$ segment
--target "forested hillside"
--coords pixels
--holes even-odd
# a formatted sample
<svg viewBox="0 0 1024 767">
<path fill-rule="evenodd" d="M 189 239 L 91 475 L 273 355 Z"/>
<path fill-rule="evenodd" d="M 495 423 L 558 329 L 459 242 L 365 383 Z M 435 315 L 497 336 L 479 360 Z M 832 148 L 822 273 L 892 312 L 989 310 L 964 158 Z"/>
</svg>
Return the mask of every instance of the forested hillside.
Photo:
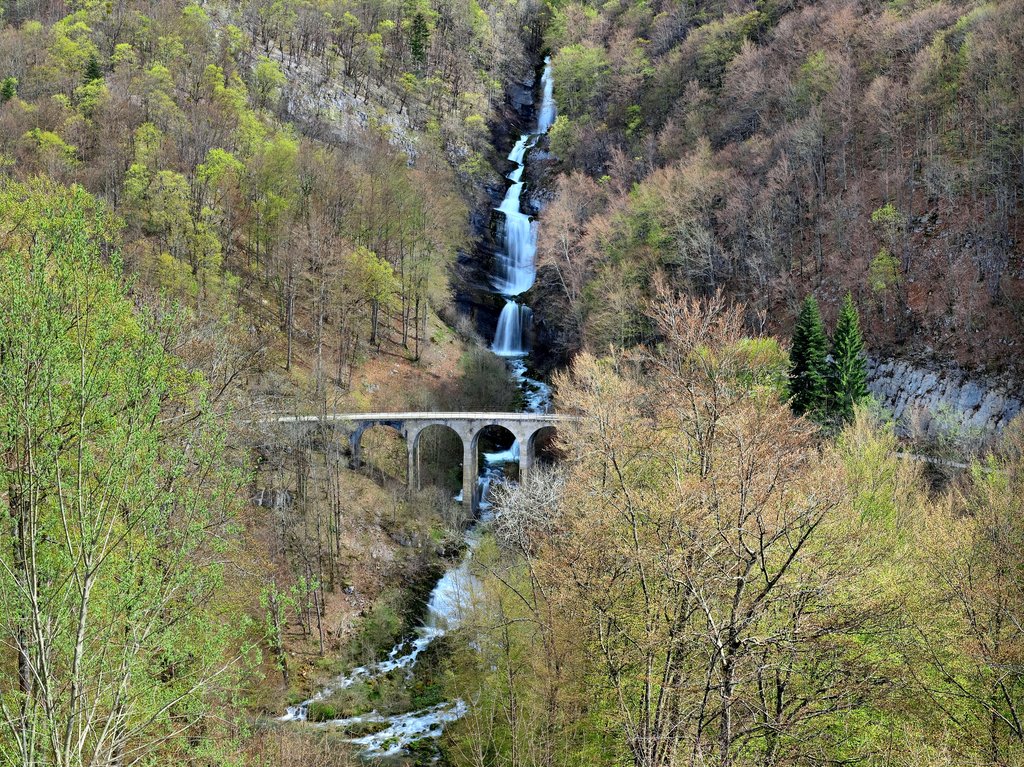
<svg viewBox="0 0 1024 767">
<path fill-rule="evenodd" d="M 1022 602 L 1021 423 L 1010 428 L 990 455 L 937 487 L 905 453 L 890 428 L 864 409 L 835 437 L 824 436 L 809 419 L 794 417 L 786 396 L 786 355 L 772 337 L 750 337 L 744 308 L 718 298 L 702 301 L 674 294 L 661 283 L 645 309 L 659 335 L 659 345 L 597 357 L 583 352 L 557 381 L 558 407 L 584 416 L 560 441 L 569 458 L 557 470 L 500 490 L 492 540 L 478 554 L 482 598 L 473 606 L 469 646 L 454 663 L 453 690 L 477 704 L 453 729 L 448 753 L 457 765 L 760 765 L 1020 765 L 1024 747 L 1021 716 L 1024 699 Z"/>
<path fill-rule="evenodd" d="M 935 362 L 1019 369 L 1022 295 L 1020 201 L 1024 168 L 1023 7 L 1017 2 L 792 3 L 771 1 L 750 4 L 652 2 L 558 3 L 545 35 L 553 54 L 560 114 L 550 139 L 558 159 L 554 203 L 542 214 L 540 258 L 545 289 L 545 317 L 558 344 L 570 351 L 644 339 L 652 331 L 636 300 L 651 293 L 652 274 L 664 270 L 677 285 L 702 293 L 720 288 L 741 299 L 775 331 L 788 330 L 805 295 L 814 292 L 831 318 L 848 290 L 862 307 L 870 346 L 875 352 L 920 355 Z"/>
<path fill-rule="evenodd" d="M 254 764 L 347 763 L 347 753 L 306 735 L 251 726 L 304 692 L 334 665 L 383 653 L 422 611 L 422 590 L 458 541 L 449 494 L 432 490 L 410 499 L 387 477 L 394 440 L 367 435 L 373 478 L 349 470 L 349 456 L 271 429 L 262 420 L 279 413 L 419 407 L 509 407 L 515 394 L 502 364 L 477 344 L 473 328 L 450 313 L 451 267 L 470 239 L 469 215 L 495 177 L 489 127 L 503 107 L 505 82 L 533 72 L 526 50 L 539 18 L 530 3 L 348 3 L 0 3 L 0 262 L 3 274 L 0 346 L 0 489 L 9 515 L 3 529 L 3 669 L 0 762 L 13 765 Z"/>
<path fill-rule="evenodd" d="M 1024 182 L 1024 0 L 913 0 L 801 3 L 778 0 L 0 0 L 0 767 L 349 767 L 356 764 L 464 767 L 1024 766 L 1024 424 L 1005 413 L 1003 432 L 910 443 L 869 395 L 867 355 L 1020 376 L 1024 299 L 1020 203 Z M 460 424 L 410 428 L 445 412 Z"/>
<path fill-rule="evenodd" d="M 317 375 L 347 382 L 363 335 L 376 344 L 380 310 L 400 317 L 400 344 L 414 354 L 431 306 L 443 305 L 448 290 L 446 269 L 467 237 L 465 204 L 475 202 L 475 190 L 456 184 L 488 175 L 486 126 L 501 98 L 503 81 L 528 66 L 518 34 L 530 10 L 502 4 L 490 17 L 480 6 L 388 7 L 374 3 L 328 6 L 274 3 L 241 6 L 94 4 L 72 6 L 13 2 L 2 9 L 0 156 L 6 175 L 25 180 L 39 173 L 65 184 L 78 183 L 104 198 L 125 223 L 123 248 L 128 269 L 141 276 L 140 292 L 158 290 L 189 305 L 201 322 L 217 322 L 244 308 L 260 330 L 275 324 L 289 340 L 287 368 L 296 332 L 315 344 Z M 338 349 L 336 365 L 323 371 L 322 348 Z M 311 104 L 313 92 L 330 96 L 327 104 Z M 369 252 L 352 260 L 344 256 L 359 248 Z"/>
</svg>

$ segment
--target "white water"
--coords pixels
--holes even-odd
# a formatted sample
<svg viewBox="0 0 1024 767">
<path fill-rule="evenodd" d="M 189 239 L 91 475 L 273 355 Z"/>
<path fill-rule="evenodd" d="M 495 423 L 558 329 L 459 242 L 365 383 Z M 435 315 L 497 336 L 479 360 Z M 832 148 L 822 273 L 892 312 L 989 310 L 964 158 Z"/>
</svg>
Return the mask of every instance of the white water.
<svg viewBox="0 0 1024 767">
<path fill-rule="evenodd" d="M 518 462 L 520 457 L 520 452 L 518 440 L 514 440 L 511 446 L 504 450 L 485 454 L 484 458 L 487 465 L 501 466 L 505 464 Z"/>
<path fill-rule="evenodd" d="M 431 592 L 423 625 L 417 628 L 413 637 L 396 645 L 384 660 L 356 668 L 336 678 L 312 697 L 295 706 L 289 707 L 279 721 L 307 721 L 309 706 L 359 682 L 372 680 L 397 670 L 405 670 L 410 677 L 420 654 L 434 641 L 459 625 L 465 608 L 471 603 L 477 582 L 469 570 L 472 553 L 482 536 L 475 527 L 467 533 L 467 550 L 458 566 L 447 570 Z M 412 742 L 426 738 L 436 738 L 442 733 L 444 724 L 461 718 L 468 709 L 464 701 L 458 699 L 425 709 L 392 716 L 384 716 L 375 711 L 357 716 L 320 722 L 317 727 L 347 728 L 357 724 L 369 723 L 387 725 L 379 731 L 349 740 L 361 747 L 361 753 L 368 757 L 383 757 L 397 754 Z M 485 470 L 481 479 L 487 481 L 481 490 L 485 493 L 493 477 Z M 486 506 L 481 502 L 481 512 Z"/>
<path fill-rule="evenodd" d="M 536 224 L 521 209 L 521 197 L 524 186 L 522 179 L 527 151 L 535 146 L 539 136 L 547 132 L 554 120 L 555 114 L 551 65 L 549 56 L 546 60 L 541 83 L 542 96 L 535 133 L 521 135 L 507 158 L 517 165 L 507 176 L 510 183 L 503 200 L 497 210 L 504 215 L 503 238 L 503 249 L 496 257 L 496 273 L 492 279 L 495 290 L 509 299 L 499 317 L 492 349 L 496 354 L 506 357 L 519 357 L 527 354 L 526 339 L 532 316 L 530 308 L 510 299 L 529 290 L 536 279 Z"/>
<path fill-rule="evenodd" d="M 533 286 L 535 276 L 536 229 L 529 216 L 521 211 L 521 199 L 524 183 L 520 180 L 525 166 L 525 151 L 531 147 L 532 135 L 522 135 L 510 154 L 509 159 L 517 163 L 517 167 L 507 176 L 511 183 L 501 204 L 497 209 L 505 218 L 503 228 L 503 251 L 497 254 L 497 272 L 492 279 L 495 290 L 508 297 L 519 295 Z"/>
<path fill-rule="evenodd" d="M 325 727 L 330 726 L 345 728 L 358 724 L 370 723 L 387 725 L 384 729 L 368 735 L 350 739 L 352 743 L 363 746 L 363 755 L 381 757 L 393 756 L 402 752 L 407 745 L 417 740 L 440 737 L 445 724 L 458 720 L 468 712 L 468 705 L 462 699 L 451 702 L 446 702 L 427 709 L 389 717 L 385 717 L 375 712 L 367 714 L 323 723 Z"/>
<path fill-rule="evenodd" d="M 551 402 L 551 390 L 548 384 L 528 376 L 526 364 L 524 358 L 514 358 L 509 360 L 509 368 L 519 388 L 523 392 L 525 399 L 525 412 L 542 413 L 548 412 Z"/>
<path fill-rule="evenodd" d="M 427 616 L 412 638 L 404 640 L 395 646 L 384 660 L 371 664 L 354 668 L 346 674 L 339 676 L 309 699 L 288 708 L 280 721 L 307 721 L 309 704 L 329 698 L 336 691 L 348 688 L 358 682 L 370 680 L 400 669 L 411 670 L 422 652 L 436 639 L 458 626 L 462 616 L 462 608 L 469 604 L 473 591 L 474 580 L 469 571 L 470 554 L 479 541 L 479 534 L 471 531 L 467 535 L 467 551 L 459 565 L 446 571 L 431 592 L 427 607 Z"/>
<path fill-rule="evenodd" d="M 527 352 L 525 345 L 525 332 L 532 318 L 532 310 L 526 306 L 511 300 L 506 303 L 499 317 L 494 341 L 492 345 L 492 351 L 500 356 L 509 357 L 524 356 Z"/>
<path fill-rule="evenodd" d="M 418 658 L 433 641 L 459 626 L 465 609 L 471 604 L 478 584 L 470 569 L 473 552 L 481 540 L 482 532 L 476 525 L 466 533 L 467 551 L 458 565 L 445 572 L 430 594 L 425 620 L 412 637 L 397 644 L 383 660 L 350 670 L 298 705 L 289 707 L 279 721 L 307 721 L 310 704 L 327 699 L 335 692 L 402 669 L 411 677 Z M 542 99 L 535 133 L 521 136 L 507 158 L 517 166 L 506 176 L 511 183 L 498 210 L 505 215 L 504 250 L 498 257 L 498 273 L 492 278 L 496 291 L 510 299 L 530 289 L 535 278 L 536 232 L 534 222 L 520 210 L 526 152 L 535 146 L 538 136 L 548 131 L 555 118 L 551 64 L 547 58 L 541 82 Z M 359 746 L 364 757 L 377 758 L 398 755 L 412 742 L 441 736 L 445 724 L 458 720 L 468 712 L 468 706 L 461 698 L 418 711 L 386 716 L 374 711 L 358 716 L 321 722 L 317 726 L 344 729 L 361 724 L 383 725 L 379 731 L 348 740 Z M 550 386 L 527 375 L 525 338 L 533 313 L 529 307 L 509 299 L 501 314 L 492 351 L 509 359 L 509 369 L 524 394 L 526 412 L 546 412 L 550 406 Z M 515 441 L 508 449 L 484 454 L 484 467 L 479 476 L 480 520 L 485 524 L 491 517 L 490 486 L 503 476 L 504 465 L 519 460 L 519 445 Z"/>
<path fill-rule="evenodd" d="M 554 122 L 556 115 L 556 108 L 553 93 L 553 77 L 551 67 L 550 56 L 545 59 L 545 68 L 541 83 L 542 95 L 542 101 L 538 116 L 537 133 L 546 133 L 550 128 Z"/>
</svg>

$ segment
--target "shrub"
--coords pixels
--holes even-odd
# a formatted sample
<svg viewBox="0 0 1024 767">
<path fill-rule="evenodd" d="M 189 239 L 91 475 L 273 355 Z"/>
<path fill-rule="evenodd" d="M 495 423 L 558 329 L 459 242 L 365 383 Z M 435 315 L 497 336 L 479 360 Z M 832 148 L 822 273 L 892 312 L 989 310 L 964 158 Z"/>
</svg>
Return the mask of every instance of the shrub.
<svg viewBox="0 0 1024 767">
<path fill-rule="evenodd" d="M 315 701 L 309 704 L 307 711 L 307 719 L 312 722 L 324 722 L 333 720 L 339 718 L 337 710 L 332 704 L 322 701 Z"/>
</svg>

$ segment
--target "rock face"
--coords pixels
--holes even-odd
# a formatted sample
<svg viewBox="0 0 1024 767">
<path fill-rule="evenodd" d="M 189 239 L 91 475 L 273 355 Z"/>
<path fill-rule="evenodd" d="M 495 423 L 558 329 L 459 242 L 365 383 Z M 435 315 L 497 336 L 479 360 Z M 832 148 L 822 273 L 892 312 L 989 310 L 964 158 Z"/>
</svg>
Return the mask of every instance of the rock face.
<svg viewBox="0 0 1024 767">
<path fill-rule="evenodd" d="M 993 379 L 971 378 L 959 372 L 930 370 L 896 359 L 880 360 L 868 359 L 869 389 L 882 405 L 893 414 L 897 425 L 897 432 L 904 436 L 934 438 L 951 435 L 974 442 L 983 442 L 1006 426 L 1024 408 L 1024 392 Z"/>
<path fill-rule="evenodd" d="M 507 93 L 509 101 L 515 110 L 522 115 L 526 114 L 533 109 L 535 82 L 531 79 L 520 82 L 514 82 L 509 85 L 507 89 Z"/>
</svg>

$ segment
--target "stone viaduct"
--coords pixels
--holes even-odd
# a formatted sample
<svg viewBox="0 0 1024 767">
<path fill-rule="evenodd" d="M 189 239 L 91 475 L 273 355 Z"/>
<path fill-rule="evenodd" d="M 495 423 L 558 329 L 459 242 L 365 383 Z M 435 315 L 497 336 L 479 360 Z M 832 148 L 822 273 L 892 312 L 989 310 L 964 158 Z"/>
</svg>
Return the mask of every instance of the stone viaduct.
<svg viewBox="0 0 1024 767">
<path fill-rule="evenodd" d="M 284 425 L 300 425 L 304 424 L 334 427 L 347 432 L 350 444 L 353 468 L 361 466 L 361 438 L 366 429 L 379 425 L 389 426 L 399 432 L 406 441 L 408 456 L 407 481 L 410 489 L 419 489 L 419 437 L 423 430 L 431 426 L 444 426 L 458 434 L 463 444 L 463 499 L 470 499 L 469 511 L 475 510 L 478 500 L 478 443 L 481 432 L 489 426 L 500 426 L 511 432 L 519 444 L 519 473 L 521 481 L 527 477 L 534 461 L 534 438 L 541 429 L 572 421 L 575 417 L 551 414 L 479 412 L 445 413 L 441 412 L 396 412 L 384 413 L 329 414 L 324 416 L 278 416 L 271 421 Z"/>
</svg>

